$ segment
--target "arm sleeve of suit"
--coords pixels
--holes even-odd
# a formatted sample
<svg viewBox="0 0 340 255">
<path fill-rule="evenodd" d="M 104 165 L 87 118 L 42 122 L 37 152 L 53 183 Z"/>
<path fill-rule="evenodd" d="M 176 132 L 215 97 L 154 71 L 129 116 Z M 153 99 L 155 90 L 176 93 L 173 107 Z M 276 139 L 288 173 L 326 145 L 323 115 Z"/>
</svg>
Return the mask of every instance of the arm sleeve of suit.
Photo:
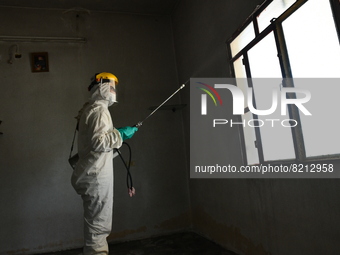
<svg viewBox="0 0 340 255">
<path fill-rule="evenodd" d="M 123 141 L 118 130 L 114 128 L 112 122 L 111 117 L 108 111 L 103 110 L 99 110 L 92 113 L 89 117 L 87 122 L 89 126 L 89 130 L 91 133 L 90 138 L 91 136 L 91 146 L 93 151 L 98 152 L 108 152 L 115 148 L 120 148 Z"/>
</svg>

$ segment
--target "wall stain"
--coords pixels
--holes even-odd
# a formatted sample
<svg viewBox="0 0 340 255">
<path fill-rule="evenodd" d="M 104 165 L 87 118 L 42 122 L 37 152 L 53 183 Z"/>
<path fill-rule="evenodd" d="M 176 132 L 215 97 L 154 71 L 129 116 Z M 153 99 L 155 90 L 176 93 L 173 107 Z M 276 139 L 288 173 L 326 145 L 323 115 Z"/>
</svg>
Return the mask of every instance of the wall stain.
<svg viewBox="0 0 340 255">
<path fill-rule="evenodd" d="M 241 254 L 248 255 L 271 255 L 271 253 L 265 250 L 262 244 L 257 244 L 253 243 L 250 239 L 242 234 L 240 229 L 235 226 L 229 226 L 217 222 L 207 213 L 200 207 L 195 207 L 193 210 L 193 221 L 194 231 L 202 234 L 208 238 L 228 249 Z"/>
<path fill-rule="evenodd" d="M 179 215 L 164 221 L 154 227 L 156 229 L 170 230 L 189 229 L 191 228 L 191 217 L 190 210 Z M 128 237 L 128 236 L 133 234 L 145 232 L 147 231 L 147 227 L 145 226 L 139 227 L 141 228 L 130 230 L 126 230 L 118 232 L 111 232 L 111 233 L 108 237 L 108 241 L 114 241 Z"/>
<path fill-rule="evenodd" d="M 7 251 L 6 253 L 10 255 L 17 254 L 25 254 L 29 252 L 31 250 L 27 249 L 19 249 L 17 250 Z"/>
<path fill-rule="evenodd" d="M 28 254 L 33 254 L 33 252 L 39 251 L 39 253 L 46 252 L 53 252 L 59 250 L 65 249 L 70 245 L 74 244 L 76 245 L 80 243 L 81 244 L 83 243 L 83 239 L 75 239 L 67 241 L 62 241 L 51 243 L 49 243 L 45 245 L 41 245 L 36 248 L 30 249 L 24 249 L 26 248 L 21 249 L 8 251 L 6 253 L 9 255 L 13 255 Z"/>
<path fill-rule="evenodd" d="M 108 241 L 113 241 L 117 239 L 121 239 L 129 235 L 137 233 L 146 232 L 147 228 L 146 226 L 143 226 L 139 228 L 134 230 L 126 230 L 119 232 L 111 232 L 111 234 L 107 237 Z"/>
<path fill-rule="evenodd" d="M 55 248 L 51 250 L 54 250 L 62 249 L 71 245 L 75 245 L 80 243 L 81 245 L 83 242 L 83 238 L 79 238 L 75 239 L 66 241 L 61 241 L 53 243 L 50 243 L 46 245 L 41 245 L 37 248 L 35 250 L 50 250 L 52 249 L 50 248 Z"/>
<path fill-rule="evenodd" d="M 187 229 L 191 228 L 191 215 L 189 211 L 188 211 L 179 215 L 164 221 L 158 225 L 155 226 L 156 229 L 175 230 L 183 229 Z"/>
</svg>

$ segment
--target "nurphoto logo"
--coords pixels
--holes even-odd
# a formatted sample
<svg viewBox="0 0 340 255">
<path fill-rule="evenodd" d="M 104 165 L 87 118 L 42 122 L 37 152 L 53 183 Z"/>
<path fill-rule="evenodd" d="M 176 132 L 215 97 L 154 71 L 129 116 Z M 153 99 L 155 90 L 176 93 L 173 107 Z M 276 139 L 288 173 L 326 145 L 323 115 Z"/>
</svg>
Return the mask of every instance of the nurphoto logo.
<svg viewBox="0 0 340 255">
<path fill-rule="evenodd" d="M 218 104 L 222 107 L 223 103 L 220 94 L 217 90 L 221 91 L 225 90 L 230 92 L 232 96 L 233 106 L 233 115 L 245 115 L 245 105 L 247 105 L 247 110 L 256 115 L 261 116 L 268 116 L 272 114 L 280 107 L 280 116 L 286 116 L 288 105 L 295 105 L 305 116 L 312 116 L 311 112 L 303 105 L 311 100 L 311 94 L 308 90 L 291 87 L 271 88 L 271 106 L 266 109 L 256 109 L 254 102 L 253 89 L 252 87 L 248 87 L 244 93 L 239 87 L 231 84 L 214 84 L 213 86 L 202 82 L 196 82 L 196 84 L 200 84 L 205 87 L 196 87 L 204 92 L 201 96 L 201 116 L 208 115 L 208 94 L 216 107 Z M 297 121 L 293 119 L 252 119 L 247 122 L 244 120 L 241 122 L 237 122 L 230 120 L 218 118 L 220 119 L 213 119 L 213 128 L 217 125 L 223 125 L 229 123 L 232 125 L 240 124 L 244 126 L 247 124 L 252 127 L 262 127 L 266 122 L 270 123 L 273 128 L 276 122 L 281 122 L 281 126 L 286 127 L 294 127 L 298 125 Z M 300 95 L 298 99 L 296 95 Z"/>
</svg>

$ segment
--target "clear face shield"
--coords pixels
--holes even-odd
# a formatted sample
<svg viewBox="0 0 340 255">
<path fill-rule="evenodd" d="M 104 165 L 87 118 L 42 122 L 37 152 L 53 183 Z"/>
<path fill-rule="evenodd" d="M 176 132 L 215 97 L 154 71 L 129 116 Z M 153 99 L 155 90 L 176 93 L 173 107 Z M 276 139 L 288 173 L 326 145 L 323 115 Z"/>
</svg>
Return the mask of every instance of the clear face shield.
<svg viewBox="0 0 340 255">
<path fill-rule="evenodd" d="M 110 102 L 111 100 L 113 105 L 113 103 L 118 103 L 116 99 L 117 98 L 116 89 L 115 83 L 114 81 L 110 81 L 110 100 L 111 98 Z"/>
<path fill-rule="evenodd" d="M 117 97 L 116 93 L 116 89 L 115 82 L 114 80 L 110 80 L 110 82 L 103 83 L 99 85 L 99 91 L 102 98 L 108 101 L 109 101 L 109 106 L 114 105 L 112 104 L 117 103 L 116 97 Z"/>
</svg>

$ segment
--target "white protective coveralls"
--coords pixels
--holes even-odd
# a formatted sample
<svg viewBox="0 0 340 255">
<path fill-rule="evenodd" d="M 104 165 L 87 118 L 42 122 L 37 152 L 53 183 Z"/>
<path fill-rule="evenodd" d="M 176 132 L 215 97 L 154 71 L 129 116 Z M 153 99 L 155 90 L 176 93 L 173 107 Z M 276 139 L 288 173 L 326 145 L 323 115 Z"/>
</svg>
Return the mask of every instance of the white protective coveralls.
<svg viewBox="0 0 340 255">
<path fill-rule="evenodd" d="M 108 246 L 106 238 L 110 234 L 112 225 L 113 201 L 113 148 L 119 148 L 122 144 L 122 139 L 118 130 L 113 127 L 111 116 L 107 107 L 115 102 L 115 99 L 110 92 L 110 83 L 115 81 L 109 83 L 104 83 L 92 89 L 94 91 L 90 99 L 88 104 L 84 106 L 79 122 L 78 147 L 79 160 L 72 175 L 72 184 L 77 193 L 82 196 L 84 211 L 84 247 L 83 251 L 84 255 L 95 254 L 108 254 Z"/>
</svg>

